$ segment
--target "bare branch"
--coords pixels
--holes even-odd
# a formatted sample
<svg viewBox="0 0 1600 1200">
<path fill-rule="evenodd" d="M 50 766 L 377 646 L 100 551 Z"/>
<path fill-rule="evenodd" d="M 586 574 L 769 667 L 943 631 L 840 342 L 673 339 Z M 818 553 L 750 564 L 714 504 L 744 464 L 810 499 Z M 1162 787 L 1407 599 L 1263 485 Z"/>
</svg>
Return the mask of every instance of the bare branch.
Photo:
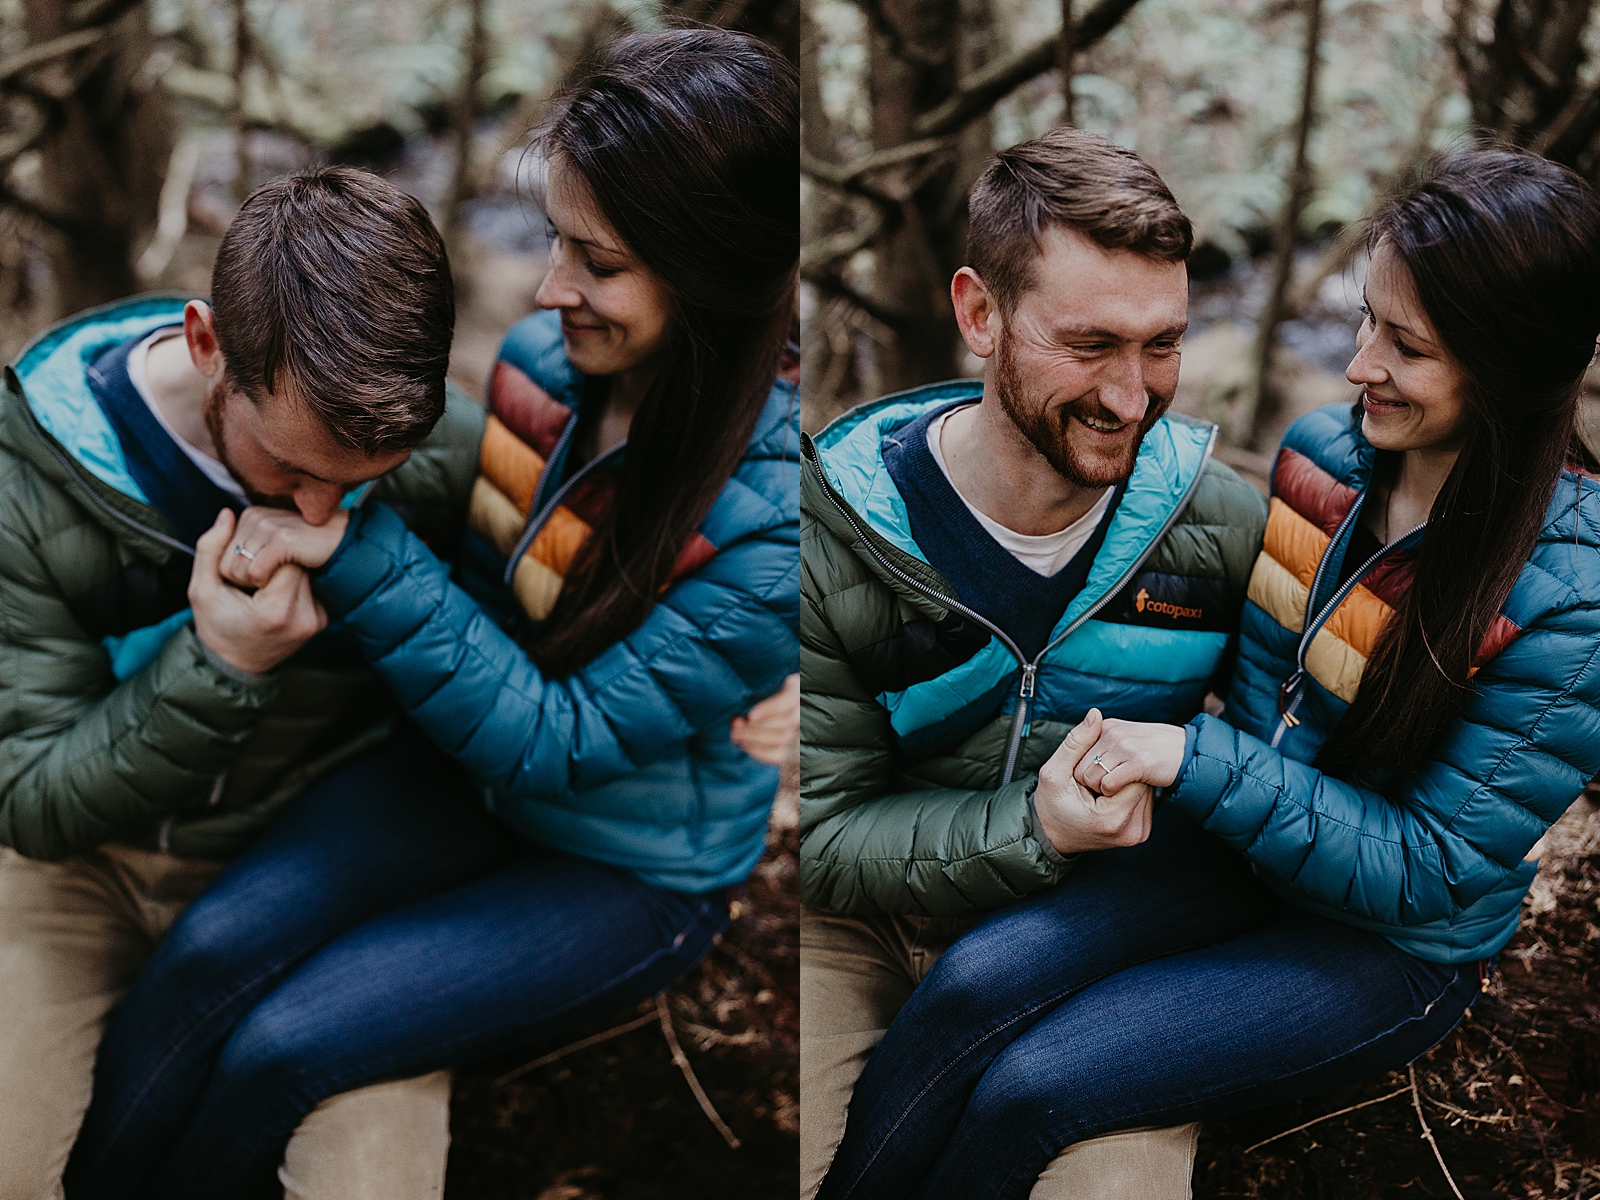
<svg viewBox="0 0 1600 1200">
<path fill-rule="evenodd" d="M 912 132 L 919 137 L 935 137 L 955 132 L 1014 90 L 1038 75 L 1055 68 L 1063 39 L 1058 32 L 1036 42 L 1031 46 L 991 64 L 964 80 L 956 92 L 942 104 L 918 117 L 913 123 Z M 1080 52 L 1094 45 L 1121 22 L 1139 0 L 1100 0 L 1079 21 L 1074 32 L 1073 49 Z"/>
<path fill-rule="evenodd" d="M 655 1023 L 658 1019 L 657 1013 L 651 1012 L 635 1019 L 594 1035 L 578 1040 L 520 1066 L 494 1080 L 493 1086 L 498 1088 L 533 1070 L 552 1063 L 572 1053 L 588 1048 L 649 1024 Z"/>
<path fill-rule="evenodd" d="M 810 273 L 833 261 L 847 259 L 868 245 L 882 233 L 888 221 L 882 208 L 874 207 L 867 219 L 854 229 L 830 236 L 803 246 L 800 262 L 802 276 L 809 277 Z"/>
<path fill-rule="evenodd" d="M 49 119 L 42 106 L 33 102 L 25 104 L 25 114 L 18 126 L 0 137 L 0 171 L 4 170 L 13 160 L 40 140 L 48 129 Z"/>
<path fill-rule="evenodd" d="M 1410 1089 L 1415 1110 L 1425 1138 L 1432 1149 L 1438 1163 L 1457 1200 L 1464 1200 L 1462 1193 L 1453 1178 L 1443 1157 L 1442 1153 L 1426 1120 L 1421 1106 L 1414 1064 L 1408 1068 L 1410 1077 Z"/>
<path fill-rule="evenodd" d="M 821 181 L 847 191 L 856 191 L 861 194 L 853 185 L 868 174 L 915 159 L 936 154 L 952 148 L 952 141 L 948 136 L 918 140 L 871 153 L 846 164 L 828 163 L 802 150 L 801 171 Z M 899 199 L 883 194 L 883 199 Z"/>
<path fill-rule="evenodd" d="M 700 1084 L 679 1042 L 675 1032 L 664 992 L 657 994 L 655 1000 L 661 1027 L 675 1064 L 679 1067 L 704 1113 L 732 1149 L 740 1149 L 741 1141 L 722 1119 Z"/>
<path fill-rule="evenodd" d="M 67 9 L 67 24 L 74 28 L 83 28 L 91 26 L 106 26 L 140 4 L 144 0 L 78 0 Z"/>
<path fill-rule="evenodd" d="M 16 77 L 30 70 L 53 60 L 78 52 L 103 40 L 108 34 L 108 30 L 101 28 L 92 28 L 64 35 L 25 49 L 0 62 L 0 86 L 7 84 Z"/>
<path fill-rule="evenodd" d="M 1403 1087 L 1390 1093 L 1321 1116 L 1247 1147 L 1242 1153 L 1248 1154 L 1283 1138 L 1310 1128 L 1320 1123 L 1394 1098 L 1410 1091 L 1411 1087 Z"/>
<path fill-rule="evenodd" d="M 77 234 L 80 223 L 72 218 L 58 212 L 46 208 L 34 201 L 20 195 L 8 188 L 0 186 L 0 206 L 11 207 L 44 223 L 61 232 L 71 235 Z"/>
</svg>

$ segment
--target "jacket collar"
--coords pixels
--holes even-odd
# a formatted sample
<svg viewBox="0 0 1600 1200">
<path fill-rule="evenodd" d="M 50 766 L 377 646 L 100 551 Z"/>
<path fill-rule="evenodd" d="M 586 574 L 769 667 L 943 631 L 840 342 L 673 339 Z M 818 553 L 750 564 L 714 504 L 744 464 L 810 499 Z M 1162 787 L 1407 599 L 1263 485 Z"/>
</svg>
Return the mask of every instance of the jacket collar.
<svg viewBox="0 0 1600 1200">
<path fill-rule="evenodd" d="M 814 440 L 815 456 L 834 494 L 883 542 L 922 569 L 936 590 L 941 582 L 912 536 L 905 504 L 884 463 L 881 448 L 886 439 L 929 412 L 959 400 L 977 400 L 982 394 L 982 381 L 966 380 L 932 385 L 897 394 L 851 409 L 819 432 Z M 1062 616 L 1061 628 L 1074 621 L 1121 578 L 1171 522 L 1203 468 L 1215 436 L 1215 425 L 1170 413 L 1152 427 L 1141 446 L 1132 475 L 1084 587 Z M 807 503 L 817 517 L 839 532 L 823 503 Z"/>
</svg>

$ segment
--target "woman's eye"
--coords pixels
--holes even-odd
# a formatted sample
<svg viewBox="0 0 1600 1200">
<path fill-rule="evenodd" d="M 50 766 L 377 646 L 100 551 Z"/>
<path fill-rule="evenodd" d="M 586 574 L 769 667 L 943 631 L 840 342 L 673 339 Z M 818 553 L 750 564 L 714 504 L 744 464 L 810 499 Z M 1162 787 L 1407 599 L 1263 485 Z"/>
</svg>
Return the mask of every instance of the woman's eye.
<svg viewBox="0 0 1600 1200">
<path fill-rule="evenodd" d="M 586 269 L 592 276 L 602 279 L 610 278 L 620 273 L 620 269 L 603 267 L 591 261 L 586 264 Z"/>
<path fill-rule="evenodd" d="M 1395 344 L 1398 351 L 1403 357 L 1410 358 L 1418 358 L 1423 357 L 1422 353 L 1414 348 L 1410 347 L 1401 340 L 1397 338 Z"/>
<path fill-rule="evenodd" d="M 558 240 L 559 234 L 553 223 L 547 220 L 545 224 L 545 232 L 547 241 L 552 242 Z"/>
</svg>

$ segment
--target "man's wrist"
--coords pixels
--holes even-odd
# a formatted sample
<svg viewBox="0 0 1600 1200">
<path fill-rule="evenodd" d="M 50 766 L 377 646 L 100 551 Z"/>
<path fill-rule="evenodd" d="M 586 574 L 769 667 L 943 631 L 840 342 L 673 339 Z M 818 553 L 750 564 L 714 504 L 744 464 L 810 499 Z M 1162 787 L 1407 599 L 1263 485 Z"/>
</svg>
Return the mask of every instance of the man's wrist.
<svg viewBox="0 0 1600 1200">
<path fill-rule="evenodd" d="M 1064 854 L 1058 849 L 1046 831 L 1037 806 L 1036 799 L 1037 786 L 1028 792 L 1031 829 L 1033 835 L 1040 845 L 1045 858 L 1054 865 L 1065 866 L 1077 856 Z"/>
</svg>

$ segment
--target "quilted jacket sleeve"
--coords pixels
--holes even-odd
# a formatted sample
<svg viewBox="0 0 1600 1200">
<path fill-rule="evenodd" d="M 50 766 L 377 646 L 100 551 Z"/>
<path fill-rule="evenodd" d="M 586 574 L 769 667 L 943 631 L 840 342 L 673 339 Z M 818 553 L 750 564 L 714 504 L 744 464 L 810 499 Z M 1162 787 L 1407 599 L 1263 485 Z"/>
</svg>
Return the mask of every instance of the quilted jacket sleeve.
<svg viewBox="0 0 1600 1200">
<path fill-rule="evenodd" d="M 1029 796 L 1037 779 L 1029 775 L 995 790 L 896 790 L 892 733 L 887 712 L 861 684 L 836 633 L 836 619 L 860 626 L 863 606 L 887 605 L 884 586 L 868 576 L 847 546 L 811 519 L 803 516 L 801 643 L 802 700 L 801 873 L 803 902 L 836 911 L 964 915 L 992 910 L 1057 883 L 1069 864 L 1035 832 Z"/>
<path fill-rule="evenodd" d="M 506 797 L 563 795 L 592 788 L 676 753 L 698 732 L 717 729 L 779 687 L 795 667 L 797 543 L 795 523 L 777 513 L 764 529 L 724 545 L 707 565 L 667 590 L 638 629 L 568 678 L 548 679 L 468 595 L 449 581 L 447 568 L 387 508 L 375 505 L 354 517 L 340 550 L 316 578 L 316 592 L 331 614 L 346 621 L 401 703 L 440 746 Z"/>
<path fill-rule="evenodd" d="M 1404 782 L 1383 791 L 1354 786 L 1292 759 L 1215 718 L 1202 715 L 1191 722 L 1193 749 L 1168 798 L 1277 879 L 1319 903 L 1398 927 L 1451 918 L 1488 893 L 1518 865 L 1546 828 L 1558 818 L 1600 767 L 1600 607 L 1568 591 L 1565 602 L 1548 609 L 1475 676 L 1463 719 L 1442 739 L 1434 755 Z"/>
<path fill-rule="evenodd" d="M 152 663 L 120 684 L 114 678 L 105 649 L 78 626 L 32 539 L 9 520 L 0 523 L 0 841 L 33 858 L 57 859 L 148 829 L 153 822 L 185 805 L 202 804 L 216 776 L 226 769 L 277 689 L 272 679 L 239 674 L 207 653 L 187 626 L 170 639 Z M 76 521 L 57 528 L 35 508 L 53 539 L 87 538 L 89 534 Z"/>
</svg>

